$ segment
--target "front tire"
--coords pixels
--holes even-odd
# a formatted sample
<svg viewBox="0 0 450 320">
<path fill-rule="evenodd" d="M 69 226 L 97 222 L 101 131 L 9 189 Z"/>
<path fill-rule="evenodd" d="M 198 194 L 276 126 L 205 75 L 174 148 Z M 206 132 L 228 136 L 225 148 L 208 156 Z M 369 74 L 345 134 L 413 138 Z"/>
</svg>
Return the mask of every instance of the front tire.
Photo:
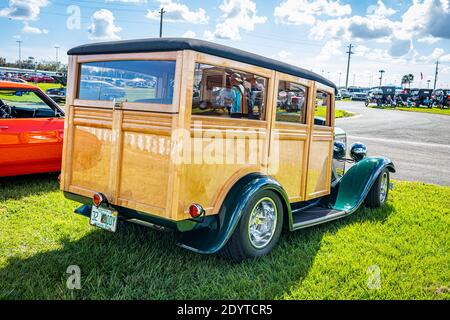
<svg viewBox="0 0 450 320">
<path fill-rule="evenodd" d="M 390 175 L 388 169 L 384 169 L 378 177 L 368 194 L 365 200 L 366 207 L 371 208 L 378 208 L 384 205 L 388 198 L 389 191 Z"/>
<path fill-rule="evenodd" d="M 227 258 L 236 262 L 240 262 L 246 259 L 260 257 L 270 253 L 277 243 L 280 237 L 283 226 L 283 206 L 279 196 L 274 192 L 270 190 L 262 190 L 257 192 L 247 204 L 244 209 L 240 220 L 234 232 L 221 252 Z"/>
</svg>

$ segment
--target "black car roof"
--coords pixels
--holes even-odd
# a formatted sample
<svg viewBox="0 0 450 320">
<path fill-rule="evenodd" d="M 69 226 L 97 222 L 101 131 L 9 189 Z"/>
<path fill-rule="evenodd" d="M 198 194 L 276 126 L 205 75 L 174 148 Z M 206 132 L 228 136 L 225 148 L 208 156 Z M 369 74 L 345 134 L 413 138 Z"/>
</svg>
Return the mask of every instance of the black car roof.
<svg viewBox="0 0 450 320">
<path fill-rule="evenodd" d="M 259 55 L 238 49 L 202 40 L 185 38 L 150 38 L 144 39 L 95 43 L 83 45 L 73 48 L 68 51 L 68 55 L 114 54 L 123 53 L 156 52 L 168 51 L 191 50 L 241 62 L 265 68 L 300 77 L 309 80 L 313 80 L 333 88 L 337 90 L 336 85 L 329 80 L 311 71 Z"/>
</svg>

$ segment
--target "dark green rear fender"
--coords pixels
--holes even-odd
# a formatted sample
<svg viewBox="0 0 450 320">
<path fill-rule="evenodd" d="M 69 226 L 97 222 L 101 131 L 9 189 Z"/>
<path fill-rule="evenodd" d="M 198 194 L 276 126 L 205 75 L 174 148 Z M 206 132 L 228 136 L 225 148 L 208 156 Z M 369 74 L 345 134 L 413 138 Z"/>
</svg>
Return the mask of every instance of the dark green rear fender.
<svg viewBox="0 0 450 320">
<path fill-rule="evenodd" d="M 366 157 L 351 167 L 344 175 L 336 189 L 334 190 L 336 198 L 333 208 L 337 210 L 348 211 L 346 212 L 351 213 L 358 209 L 366 197 L 378 177 L 383 170 L 387 168 L 391 172 L 395 172 L 395 167 L 392 161 L 385 157 Z"/>
<path fill-rule="evenodd" d="M 287 217 L 291 216 L 290 206 L 286 192 L 278 182 L 272 178 L 263 174 L 257 173 L 252 173 L 240 179 L 232 188 L 229 192 L 222 205 L 218 215 L 206 217 L 206 219 L 216 219 L 215 223 L 208 223 L 210 227 L 188 232 L 181 233 L 177 244 L 183 247 L 196 252 L 206 254 L 210 254 L 218 252 L 226 243 L 233 233 L 240 220 L 245 206 L 250 200 L 255 193 L 261 190 L 271 190 L 278 194 L 284 206 L 284 211 Z"/>
</svg>

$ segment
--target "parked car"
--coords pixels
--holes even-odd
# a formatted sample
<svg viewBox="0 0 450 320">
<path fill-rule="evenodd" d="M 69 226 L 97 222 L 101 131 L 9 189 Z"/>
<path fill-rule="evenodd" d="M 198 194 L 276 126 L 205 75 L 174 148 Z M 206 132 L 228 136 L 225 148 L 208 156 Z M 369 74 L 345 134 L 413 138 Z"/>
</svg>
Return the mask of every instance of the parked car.
<svg viewBox="0 0 450 320">
<path fill-rule="evenodd" d="M 52 77 L 47 75 L 34 75 L 29 77 L 28 77 L 27 81 L 29 82 L 40 83 L 54 83 L 58 82 Z"/>
<path fill-rule="evenodd" d="M 387 106 L 394 107 L 395 107 L 395 99 L 396 87 L 392 86 L 379 86 L 381 87 L 376 87 L 371 89 L 368 94 L 365 104 L 367 106 L 374 103 L 379 107 Z"/>
<path fill-rule="evenodd" d="M 349 88 L 348 91 L 350 95 L 350 99 L 354 101 L 364 101 L 367 99 L 368 93 L 362 89 L 360 88 Z"/>
<path fill-rule="evenodd" d="M 111 232 L 116 232 L 118 219 L 160 229 L 171 229 L 176 232 L 179 245 L 194 252 L 208 254 L 219 252 L 235 261 L 263 256 L 270 253 L 278 241 L 284 228 L 294 231 L 348 216 L 353 213 L 363 204 L 372 208 L 383 206 L 388 198 L 390 173 L 395 172 L 394 164 L 388 158 L 380 156 L 369 157 L 365 146 L 358 142 L 349 148 L 350 161 L 346 158 L 347 141 L 345 132 L 334 127 L 334 98 L 337 88 L 332 82 L 310 71 L 229 47 L 195 39 L 158 39 L 151 39 L 83 45 L 67 52 L 74 63 L 69 64 L 68 87 L 78 88 L 78 95 L 68 102 L 70 118 L 66 120 L 66 135 L 61 186 L 65 196 L 82 204 L 74 211 L 89 218 L 92 225 Z M 117 69 L 131 77 L 138 72 L 157 79 L 157 89 L 145 93 L 152 96 L 138 104 L 132 103 L 136 97 L 131 90 L 125 93 L 124 102 L 118 106 L 100 97 L 92 101 L 76 99 L 83 95 L 83 79 L 97 64 L 115 74 Z M 216 97 L 210 92 L 228 90 L 232 114 L 220 110 L 197 113 L 199 107 L 192 104 L 193 93 L 207 103 Z M 305 92 L 304 105 L 289 113 L 277 106 L 277 94 L 287 91 Z M 222 65 L 217 82 L 202 76 L 203 72 Z M 315 105 L 320 105 L 324 117 L 315 116 Z M 253 90 L 262 97 L 256 102 L 252 101 Z M 254 80 L 253 84 L 243 86 L 243 79 Z M 345 171 L 346 162 L 352 162 L 352 167 Z"/>
<path fill-rule="evenodd" d="M 64 102 L 66 99 L 66 88 L 64 87 L 60 87 L 62 88 L 51 88 L 46 90 L 46 94 L 57 103 L 62 102 Z"/>
<path fill-rule="evenodd" d="M 0 79 L 1 81 L 5 81 L 19 83 L 26 83 L 26 81 L 20 78 L 8 77 L 4 77 Z"/>
<path fill-rule="evenodd" d="M 351 93 L 346 89 L 344 88 L 342 88 L 338 90 L 340 95 L 341 95 L 342 99 L 349 99 L 351 97 Z"/>
<path fill-rule="evenodd" d="M 432 96 L 433 90 L 431 89 L 417 89 L 411 91 L 411 98 L 415 106 L 415 107 L 424 106 L 431 108 L 433 107 L 433 103 Z"/>
<path fill-rule="evenodd" d="M 0 81 L 0 177 L 49 172 L 57 172 L 61 170 L 61 161 L 64 125 L 64 112 L 56 103 L 37 87 L 27 84 Z"/>
<path fill-rule="evenodd" d="M 450 106 L 450 89 L 437 89 L 433 92 L 432 96 L 433 104 L 436 106 L 440 108 L 449 108 Z"/>
</svg>

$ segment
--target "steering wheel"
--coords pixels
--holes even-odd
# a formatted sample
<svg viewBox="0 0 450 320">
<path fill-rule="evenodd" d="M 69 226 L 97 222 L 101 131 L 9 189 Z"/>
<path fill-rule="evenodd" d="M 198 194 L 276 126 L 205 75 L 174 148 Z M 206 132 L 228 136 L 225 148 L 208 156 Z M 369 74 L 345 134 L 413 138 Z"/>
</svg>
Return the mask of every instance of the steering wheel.
<svg viewBox="0 0 450 320">
<path fill-rule="evenodd" d="M 1 102 L 0 107 L 0 118 L 12 118 L 12 108 L 9 106 L 0 101 Z"/>
</svg>

